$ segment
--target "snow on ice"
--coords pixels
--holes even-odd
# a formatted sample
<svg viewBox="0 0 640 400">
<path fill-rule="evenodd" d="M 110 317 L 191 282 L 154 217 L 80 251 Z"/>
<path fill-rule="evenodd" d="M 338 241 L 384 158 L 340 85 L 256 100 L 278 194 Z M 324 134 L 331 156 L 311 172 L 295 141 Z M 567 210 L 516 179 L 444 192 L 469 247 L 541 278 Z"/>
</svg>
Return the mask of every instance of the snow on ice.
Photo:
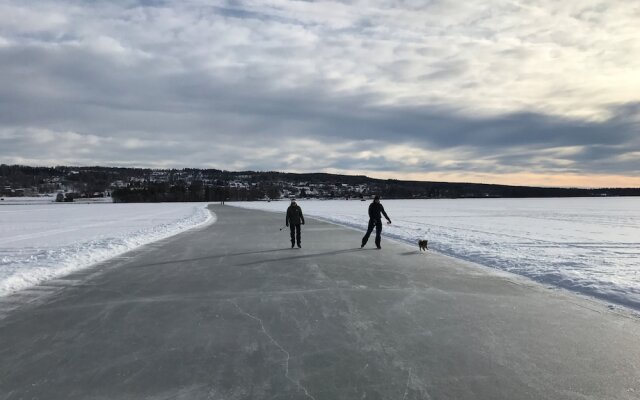
<svg viewBox="0 0 640 400">
<path fill-rule="evenodd" d="M 383 236 L 401 241 L 417 247 L 417 239 L 428 239 L 430 249 L 440 253 L 529 277 L 537 281 L 589 295 L 640 310 L 640 198 L 551 198 L 547 199 L 449 199 L 427 200 L 382 200 L 383 205 L 394 223 L 383 227 Z M 338 200 L 329 201 L 309 200 L 297 200 L 305 215 L 365 231 L 367 223 L 367 209 L 369 202 Z M 284 212 L 288 202 L 232 203 L 242 207 Z"/>
<path fill-rule="evenodd" d="M 0 296 L 52 279 L 105 260 L 145 244 L 171 236 L 197 226 L 213 222 L 215 217 L 206 209 L 205 203 L 97 204 L 52 203 L 48 201 L 23 202 L 20 204 L 4 204 L 0 206 Z"/>
<path fill-rule="evenodd" d="M 383 236 L 417 247 L 417 239 L 429 239 L 429 250 L 529 277 L 543 283 L 572 290 L 640 310 L 640 198 L 556 198 L 552 199 L 495 199 L 383 200 L 383 204 L 394 224 L 384 226 Z M 144 244 L 168 237 L 193 227 L 211 222 L 213 218 L 202 203 L 112 204 L 57 204 L 41 200 L 20 204 L 8 202 L 0 206 L 0 296 L 68 273 L 107 259 Z M 367 209 L 369 202 L 337 200 L 330 201 L 299 200 L 305 215 L 364 231 L 367 223 Z M 284 213 L 289 202 L 270 202 L 232 203 L 237 206 Z"/>
</svg>

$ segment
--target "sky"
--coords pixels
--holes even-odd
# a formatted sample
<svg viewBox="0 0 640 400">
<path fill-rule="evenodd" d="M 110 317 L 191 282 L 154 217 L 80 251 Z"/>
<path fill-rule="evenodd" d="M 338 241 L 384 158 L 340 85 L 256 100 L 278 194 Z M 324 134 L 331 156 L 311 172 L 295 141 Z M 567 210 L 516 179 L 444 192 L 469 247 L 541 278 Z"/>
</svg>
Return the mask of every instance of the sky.
<svg viewBox="0 0 640 400">
<path fill-rule="evenodd" d="M 0 162 L 5 164 L 130 166 L 160 168 L 204 168 L 359 174 L 383 178 L 553 186 L 602 187 L 640 187 L 640 3 L 626 0 L 510 0 L 337 1 L 143 0 L 0 0 Z"/>
</svg>

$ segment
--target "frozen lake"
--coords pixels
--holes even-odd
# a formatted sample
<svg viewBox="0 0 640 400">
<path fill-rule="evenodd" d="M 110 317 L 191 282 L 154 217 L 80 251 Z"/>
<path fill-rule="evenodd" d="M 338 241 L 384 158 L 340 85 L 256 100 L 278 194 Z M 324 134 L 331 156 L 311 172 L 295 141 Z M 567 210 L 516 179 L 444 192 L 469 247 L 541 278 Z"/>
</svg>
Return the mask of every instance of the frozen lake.
<svg viewBox="0 0 640 400">
<path fill-rule="evenodd" d="M 115 204 L 111 203 L 82 204 L 70 203 L 53 203 L 48 198 L 16 198 L 4 200 L 0 207 L 0 296 L 4 295 L 94 264 L 148 243 L 171 236 L 212 220 L 212 216 L 206 208 L 206 203 Z"/>
<path fill-rule="evenodd" d="M 640 310 L 640 198 L 565 198 L 559 199 L 382 200 L 393 224 L 384 226 L 383 235 L 415 246 L 418 239 L 428 239 L 430 250 L 525 276 L 549 285 L 568 289 Z M 122 204 L 58 204 L 41 201 L 18 204 L 8 202 L 0 206 L 0 296 L 99 262 L 144 244 L 164 238 L 210 221 L 210 216 L 203 203 Z M 362 230 L 366 228 L 368 202 L 336 200 L 332 201 L 300 200 L 300 204 L 306 215 Z M 270 202 L 232 203 L 237 206 L 279 212 L 284 213 L 289 201 Z M 287 233 L 283 233 L 283 242 L 288 242 Z"/>
<path fill-rule="evenodd" d="M 623 198 L 486 199 L 398 200 L 382 200 L 383 204 L 393 223 L 383 227 L 383 235 L 415 245 L 419 238 L 428 239 L 431 250 L 498 269 L 526 276 L 543 283 L 568 289 L 640 310 L 640 198 Z M 370 202 L 338 200 L 328 201 L 298 200 L 305 215 L 364 230 L 368 220 L 367 209 Z M 284 213 L 289 201 L 270 202 L 232 203 L 236 206 L 280 212 Z"/>
</svg>

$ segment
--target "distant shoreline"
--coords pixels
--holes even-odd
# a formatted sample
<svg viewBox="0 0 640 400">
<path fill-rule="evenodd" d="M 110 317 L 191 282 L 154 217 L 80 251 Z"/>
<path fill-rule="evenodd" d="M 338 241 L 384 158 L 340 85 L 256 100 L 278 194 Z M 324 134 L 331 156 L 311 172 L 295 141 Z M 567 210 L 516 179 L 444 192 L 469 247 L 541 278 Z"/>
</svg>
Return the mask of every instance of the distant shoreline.
<svg viewBox="0 0 640 400">
<path fill-rule="evenodd" d="M 640 196 L 640 188 L 586 188 L 515 186 L 494 184 L 377 179 L 361 175 L 345 175 L 322 173 L 291 173 L 267 171 L 229 171 L 213 169 L 160 169 L 62 166 L 54 167 L 36 167 L 2 164 L 0 168 L 0 196 L 33 196 L 46 193 L 63 193 L 65 198 L 112 197 L 115 202 L 178 202 L 275 200 L 283 198 L 360 199 L 378 195 L 388 199 L 447 199 L 470 198 L 542 198 L 565 197 L 617 197 Z"/>
</svg>

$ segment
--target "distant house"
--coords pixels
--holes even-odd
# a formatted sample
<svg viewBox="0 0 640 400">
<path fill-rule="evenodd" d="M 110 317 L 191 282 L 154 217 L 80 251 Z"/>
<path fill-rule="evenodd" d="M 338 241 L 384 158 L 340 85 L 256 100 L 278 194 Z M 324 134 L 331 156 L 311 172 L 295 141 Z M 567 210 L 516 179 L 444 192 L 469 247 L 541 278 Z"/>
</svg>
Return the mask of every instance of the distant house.
<svg viewBox="0 0 640 400">
<path fill-rule="evenodd" d="M 117 181 L 112 182 L 110 186 L 114 188 L 123 188 L 127 187 L 127 185 L 124 181 L 120 180 L 115 180 Z"/>
</svg>

